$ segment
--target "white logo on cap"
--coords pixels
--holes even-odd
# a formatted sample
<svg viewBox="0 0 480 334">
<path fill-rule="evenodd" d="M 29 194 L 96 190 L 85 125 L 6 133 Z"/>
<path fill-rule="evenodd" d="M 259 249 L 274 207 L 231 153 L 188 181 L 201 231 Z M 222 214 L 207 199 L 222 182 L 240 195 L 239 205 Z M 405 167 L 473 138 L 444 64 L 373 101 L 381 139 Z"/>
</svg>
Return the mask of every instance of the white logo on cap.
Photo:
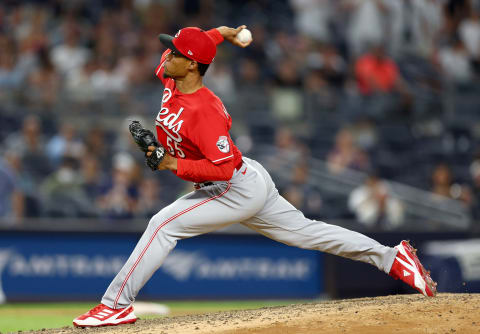
<svg viewBox="0 0 480 334">
<path fill-rule="evenodd" d="M 193 55 L 192 51 L 188 50 L 188 52 L 186 52 L 190 55 Z"/>
<path fill-rule="evenodd" d="M 180 29 L 175 35 L 174 37 L 178 37 L 180 35 L 181 31 Z"/>
</svg>

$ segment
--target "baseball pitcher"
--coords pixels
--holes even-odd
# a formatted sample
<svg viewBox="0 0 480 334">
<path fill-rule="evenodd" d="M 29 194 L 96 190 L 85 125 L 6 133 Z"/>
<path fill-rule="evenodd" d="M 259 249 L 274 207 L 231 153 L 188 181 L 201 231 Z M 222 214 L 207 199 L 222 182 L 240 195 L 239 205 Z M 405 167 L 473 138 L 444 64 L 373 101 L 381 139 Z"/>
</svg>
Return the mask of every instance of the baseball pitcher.
<svg viewBox="0 0 480 334">
<path fill-rule="evenodd" d="M 178 240 L 195 236 L 219 229 L 231 224 L 240 223 L 270 238 L 292 246 L 316 250 L 371 264 L 396 279 L 402 280 L 426 296 L 435 296 L 436 284 L 421 264 L 413 249 L 406 240 L 393 248 L 385 246 L 366 236 L 334 225 L 308 219 L 279 194 L 268 172 L 256 161 L 243 156 L 230 137 L 231 118 L 221 101 L 213 92 L 203 85 L 203 77 L 216 54 L 217 46 L 225 40 L 240 47 L 246 47 L 252 42 L 238 38 L 237 34 L 246 27 L 231 28 L 223 26 L 207 31 L 194 27 L 183 28 L 174 36 L 162 34 L 158 38 L 167 47 L 155 72 L 164 85 L 161 108 L 155 120 L 157 137 L 138 122 L 132 122 L 130 130 L 135 141 L 145 153 L 146 163 L 153 171 L 170 170 L 182 179 L 193 182 L 195 190 L 162 209 L 151 218 L 147 228 L 126 263 L 111 283 L 98 306 L 73 320 L 74 325 L 80 327 L 91 327 L 132 323 L 136 321 L 132 305 L 139 291 L 161 265 Z"/>
</svg>

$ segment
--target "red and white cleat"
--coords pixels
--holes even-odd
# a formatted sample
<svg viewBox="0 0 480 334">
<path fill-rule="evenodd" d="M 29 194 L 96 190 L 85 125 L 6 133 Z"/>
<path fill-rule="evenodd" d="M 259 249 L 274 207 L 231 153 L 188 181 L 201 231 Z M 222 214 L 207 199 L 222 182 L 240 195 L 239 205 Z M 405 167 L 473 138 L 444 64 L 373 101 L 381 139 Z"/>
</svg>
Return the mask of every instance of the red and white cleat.
<svg viewBox="0 0 480 334">
<path fill-rule="evenodd" d="M 400 279 L 426 296 L 434 297 L 436 293 L 436 289 L 437 283 L 433 281 L 430 276 L 430 272 L 426 270 L 420 262 L 416 254 L 416 250 L 410 245 L 408 241 L 403 240 L 399 245 L 395 246 L 398 252 L 391 269 L 389 275 L 396 279 Z"/>
<path fill-rule="evenodd" d="M 133 305 L 126 308 L 117 309 L 113 309 L 103 304 L 100 304 L 95 307 L 86 313 L 78 317 L 73 320 L 73 325 L 76 327 L 91 327 L 110 326 L 123 324 L 134 323 L 137 319 L 133 312 Z"/>
</svg>

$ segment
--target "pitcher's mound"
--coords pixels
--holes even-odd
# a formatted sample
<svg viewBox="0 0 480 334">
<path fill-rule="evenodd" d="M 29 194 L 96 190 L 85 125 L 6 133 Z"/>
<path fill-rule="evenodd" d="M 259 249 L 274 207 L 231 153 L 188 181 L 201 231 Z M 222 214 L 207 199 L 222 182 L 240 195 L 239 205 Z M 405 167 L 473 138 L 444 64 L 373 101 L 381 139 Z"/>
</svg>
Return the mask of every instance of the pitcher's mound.
<svg viewBox="0 0 480 334">
<path fill-rule="evenodd" d="M 246 333 L 271 334 L 354 333 L 358 334 L 385 333 L 436 333 L 480 333 L 480 294 L 440 294 L 433 298 L 424 297 L 418 294 L 319 302 L 241 311 L 221 312 L 199 315 L 172 317 L 150 320 L 139 320 L 136 324 L 116 327 L 108 327 L 84 330 L 65 328 L 51 331 L 51 333 L 133 333 L 184 334 L 237 334 Z"/>
</svg>

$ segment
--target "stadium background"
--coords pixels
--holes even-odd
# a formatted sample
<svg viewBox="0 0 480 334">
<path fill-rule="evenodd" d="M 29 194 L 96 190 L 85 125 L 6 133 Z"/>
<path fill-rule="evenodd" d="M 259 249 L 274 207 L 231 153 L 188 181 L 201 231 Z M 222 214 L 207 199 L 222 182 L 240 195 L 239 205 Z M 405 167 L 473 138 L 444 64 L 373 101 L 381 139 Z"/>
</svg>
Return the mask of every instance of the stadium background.
<svg viewBox="0 0 480 334">
<path fill-rule="evenodd" d="M 153 75 L 163 49 L 156 37 L 160 32 L 173 34 L 183 26 L 213 27 L 246 24 L 253 33 L 254 43 L 244 50 L 223 43 L 205 78 L 206 85 L 221 97 L 233 119 L 232 137 L 244 154 L 262 162 L 271 173 L 281 193 L 309 217 L 344 226 L 369 235 L 391 246 L 406 237 L 416 243 L 439 282 L 439 291 L 478 291 L 480 279 L 478 238 L 480 211 L 480 79 L 480 1 L 418 0 L 160 1 L 147 0 L 129 1 L 7 1 L 0 3 L 0 230 L 0 301 L 48 300 L 97 300 L 131 249 L 150 216 L 192 187 L 169 173 L 150 174 L 127 132 L 128 118 L 140 119 L 151 128 L 161 103 L 162 83 Z M 235 226 L 219 233 L 181 242 L 166 270 L 155 276 L 144 291 L 144 298 L 296 298 L 365 296 L 411 291 L 365 265 L 275 244 Z M 175 263 L 195 263 L 188 274 L 175 269 Z"/>
</svg>

